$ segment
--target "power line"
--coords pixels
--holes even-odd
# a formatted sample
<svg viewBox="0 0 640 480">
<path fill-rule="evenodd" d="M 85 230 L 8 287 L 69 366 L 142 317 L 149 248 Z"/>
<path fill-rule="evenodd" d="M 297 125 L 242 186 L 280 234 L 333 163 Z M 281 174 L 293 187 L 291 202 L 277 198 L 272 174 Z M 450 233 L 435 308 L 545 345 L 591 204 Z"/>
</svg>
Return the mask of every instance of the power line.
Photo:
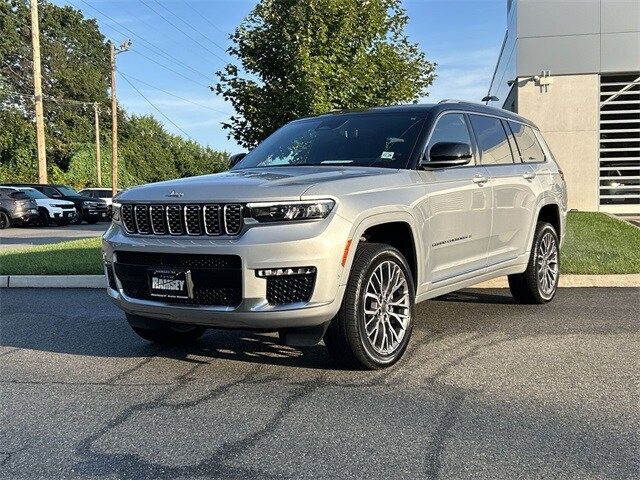
<svg viewBox="0 0 640 480">
<path fill-rule="evenodd" d="M 153 0 L 154 2 L 165 10 L 170 14 L 181 22 L 186 25 L 197 33 L 206 40 L 210 42 L 215 46 L 221 50 L 226 53 L 226 48 L 221 46 L 209 37 L 203 34 L 200 30 L 196 28 L 191 24 L 185 21 L 166 6 L 161 3 L 157 0 Z"/>
<path fill-rule="evenodd" d="M 159 12 L 143 0 L 139 1 L 170 25 L 182 33 L 188 38 L 194 42 L 209 53 L 223 62 L 226 63 L 227 61 L 214 52 L 205 45 L 200 42 L 192 36 L 186 32 L 174 23 L 172 22 Z"/>
<path fill-rule="evenodd" d="M 131 82 L 130 82 L 126 76 L 123 76 L 123 78 L 142 98 L 169 122 L 185 135 L 185 136 L 191 140 L 193 140 L 189 134 L 180 127 L 168 117 L 154 104 Z"/>
<path fill-rule="evenodd" d="M 171 68 L 140 52 L 132 49 L 131 52 L 141 56 L 152 62 L 169 71 L 201 87 L 208 88 L 210 86 L 202 84 L 183 74 L 178 71 Z"/>
<path fill-rule="evenodd" d="M 153 85 L 146 82 L 123 72 L 119 70 L 120 74 L 130 79 L 149 87 L 174 97 L 202 108 L 208 109 L 217 113 L 225 115 L 230 115 L 230 113 L 221 111 L 206 105 L 204 105 L 182 97 Z"/>
<path fill-rule="evenodd" d="M 207 23 L 220 32 L 226 35 L 229 35 L 208 19 L 208 17 L 203 14 L 192 5 L 190 1 L 184 1 L 182 2 L 186 5 L 193 11 L 201 18 Z"/>
<path fill-rule="evenodd" d="M 137 33 L 95 7 L 84 0 L 78 0 L 89 7 L 105 18 L 118 25 L 129 33 L 124 32 L 118 28 L 112 25 L 108 27 L 122 35 L 132 35 L 137 38 L 145 44 L 150 45 L 147 48 L 151 47 L 153 53 L 156 55 L 162 56 L 179 64 L 183 67 L 208 80 L 210 77 L 187 64 L 146 39 Z"/>
</svg>

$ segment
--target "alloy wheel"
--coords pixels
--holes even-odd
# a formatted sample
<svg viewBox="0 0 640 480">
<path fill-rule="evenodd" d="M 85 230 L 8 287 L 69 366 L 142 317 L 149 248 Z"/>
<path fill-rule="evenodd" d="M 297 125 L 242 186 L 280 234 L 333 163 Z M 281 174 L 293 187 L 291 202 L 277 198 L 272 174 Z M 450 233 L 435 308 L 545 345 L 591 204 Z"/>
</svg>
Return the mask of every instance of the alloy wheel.
<svg viewBox="0 0 640 480">
<path fill-rule="evenodd" d="M 536 266 L 539 290 L 543 296 L 548 297 L 554 293 L 556 287 L 559 267 L 557 242 L 555 236 L 550 232 L 546 232 L 543 236 L 540 242 L 536 259 Z"/>
<path fill-rule="evenodd" d="M 410 323 L 410 297 L 408 283 L 403 271 L 397 263 L 388 260 L 379 264 L 375 269 L 367 282 L 364 299 L 364 322 L 366 338 L 369 344 L 376 353 L 385 356 L 393 354 L 401 344 Z"/>
</svg>

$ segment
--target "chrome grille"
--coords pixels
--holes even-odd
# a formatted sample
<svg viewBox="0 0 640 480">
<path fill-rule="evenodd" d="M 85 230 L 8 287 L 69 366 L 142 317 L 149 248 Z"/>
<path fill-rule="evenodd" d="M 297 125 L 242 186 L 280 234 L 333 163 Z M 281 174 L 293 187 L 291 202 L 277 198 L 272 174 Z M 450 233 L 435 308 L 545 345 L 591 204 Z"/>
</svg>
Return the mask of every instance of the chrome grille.
<svg viewBox="0 0 640 480">
<path fill-rule="evenodd" d="M 203 208 L 203 217 L 205 233 L 208 235 L 221 235 L 221 210 L 219 205 L 205 205 Z"/>
<path fill-rule="evenodd" d="M 122 217 L 123 224 L 127 232 L 132 233 L 137 231 L 135 224 L 133 213 L 133 205 L 122 205 L 121 213 Z"/>
<path fill-rule="evenodd" d="M 164 206 L 160 205 L 150 205 L 149 208 L 149 213 L 151 224 L 152 233 L 157 234 L 163 234 L 167 233 L 165 221 Z"/>
<path fill-rule="evenodd" d="M 121 208 L 122 221 L 127 233 L 165 235 L 169 234 L 176 236 L 182 235 L 199 236 L 203 235 L 212 236 L 227 235 L 234 236 L 240 234 L 244 223 L 243 212 L 244 206 L 240 204 L 229 204 L 225 205 L 215 204 L 183 204 L 123 204 Z"/>
<path fill-rule="evenodd" d="M 227 234 L 232 235 L 237 235 L 240 231 L 242 227 L 243 220 L 242 215 L 242 206 L 238 204 L 230 204 L 224 206 L 224 220 L 225 230 Z"/>
<path fill-rule="evenodd" d="M 167 205 L 166 208 L 166 217 L 168 228 L 169 233 L 172 235 L 183 235 L 182 217 L 181 213 L 182 207 L 178 205 Z"/>
<path fill-rule="evenodd" d="M 200 213 L 201 207 L 198 205 L 186 205 L 184 208 L 184 218 L 187 235 L 201 235 L 201 220 Z"/>
<path fill-rule="evenodd" d="M 148 205 L 134 205 L 134 214 L 135 222 L 138 233 L 145 234 L 150 233 L 150 224 L 148 216 Z"/>
</svg>

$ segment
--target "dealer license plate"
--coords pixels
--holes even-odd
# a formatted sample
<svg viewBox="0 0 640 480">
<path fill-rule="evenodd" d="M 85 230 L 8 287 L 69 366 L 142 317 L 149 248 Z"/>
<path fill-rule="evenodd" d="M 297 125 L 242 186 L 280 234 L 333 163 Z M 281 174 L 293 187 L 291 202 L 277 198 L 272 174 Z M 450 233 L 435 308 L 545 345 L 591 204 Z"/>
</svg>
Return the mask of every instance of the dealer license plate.
<svg viewBox="0 0 640 480">
<path fill-rule="evenodd" d="M 151 296 L 169 298 L 180 298 L 182 299 L 193 298 L 193 285 L 191 277 L 191 273 L 189 270 L 173 269 L 154 269 L 149 271 L 149 289 Z"/>
</svg>

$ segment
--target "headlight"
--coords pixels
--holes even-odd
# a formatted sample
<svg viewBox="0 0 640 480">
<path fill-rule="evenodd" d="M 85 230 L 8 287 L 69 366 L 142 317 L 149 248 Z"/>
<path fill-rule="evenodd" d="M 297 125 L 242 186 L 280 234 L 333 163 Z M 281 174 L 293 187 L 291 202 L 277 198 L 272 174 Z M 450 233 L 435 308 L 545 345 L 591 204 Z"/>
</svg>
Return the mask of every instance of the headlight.
<svg viewBox="0 0 640 480">
<path fill-rule="evenodd" d="M 250 209 L 250 216 L 259 222 L 270 222 L 297 221 L 319 219 L 325 218 L 331 211 L 336 203 L 333 200 L 327 199 L 326 200 L 290 202 L 251 203 L 246 206 Z"/>
<path fill-rule="evenodd" d="M 115 222 L 120 222 L 121 218 L 121 204 L 113 202 L 111 207 L 111 211 L 112 221 Z"/>
</svg>

